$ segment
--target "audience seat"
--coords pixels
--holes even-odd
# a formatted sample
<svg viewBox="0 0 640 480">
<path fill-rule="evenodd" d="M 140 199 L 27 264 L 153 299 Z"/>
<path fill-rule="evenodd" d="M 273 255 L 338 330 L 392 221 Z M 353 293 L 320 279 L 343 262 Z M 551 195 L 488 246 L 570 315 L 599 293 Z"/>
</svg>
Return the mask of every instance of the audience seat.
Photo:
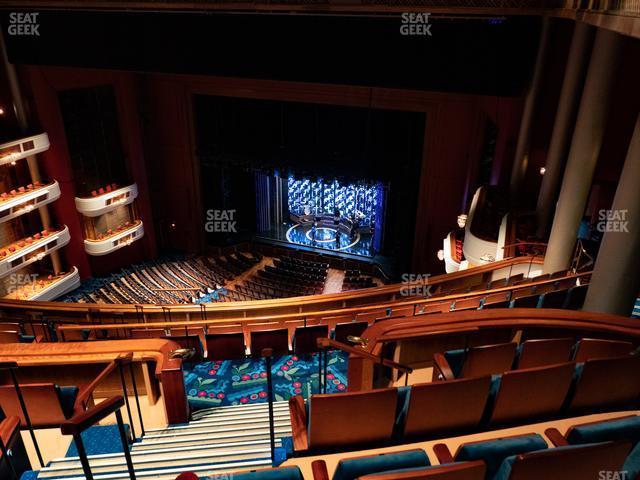
<svg viewBox="0 0 640 480">
<path fill-rule="evenodd" d="M 556 365 L 509 371 L 494 377 L 487 409 L 487 423 L 494 426 L 504 425 L 523 420 L 531 421 L 555 415 L 560 413 L 572 383 L 575 367 L 574 363 L 569 362 Z"/>
<path fill-rule="evenodd" d="M 365 475 L 377 474 L 378 473 L 403 469 L 426 467 L 430 465 L 429 459 L 424 450 L 418 449 L 404 451 L 363 456 L 359 456 L 340 460 L 333 475 L 333 480 L 355 480 L 361 478 Z"/>
<path fill-rule="evenodd" d="M 640 355 L 628 355 L 621 357 L 588 360 L 584 363 L 577 365 L 574 377 L 574 382 L 566 403 L 566 409 L 570 412 L 577 412 L 636 405 L 640 396 Z"/>
<path fill-rule="evenodd" d="M 308 401 L 308 412 L 301 396 L 293 396 L 289 401 L 294 450 L 298 451 L 313 450 L 327 450 L 391 442 L 396 417 L 397 389 L 390 388 L 360 392 L 352 392 L 339 394 L 313 395 Z"/>
<path fill-rule="evenodd" d="M 343 343 L 350 344 L 348 338 L 349 336 L 360 337 L 368 326 L 368 322 L 351 322 L 347 323 L 337 323 L 333 332 L 333 338 L 337 341 Z"/>
<path fill-rule="evenodd" d="M 516 368 L 523 369 L 562 363 L 572 360 L 572 355 L 574 346 L 574 342 L 573 338 L 557 338 L 555 339 L 545 339 L 529 340 L 525 341 L 518 346 Z"/>
<path fill-rule="evenodd" d="M 595 422 L 584 423 L 570 427 L 563 437 L 556 428 L 548 429 L 545 433 L 556 446 L 573 445 L 581 445 L 593 443 L 612 441 L 616 442 L 625 441 L 631 442 L 632 448 L 621 469 L 626 473 L 624 480 L 640 480 L 640 417 L 634 415 L 625 417 Z"/>
<path fill-rule="evenodd" d="M 79 391 L 78 387 L 62 387 L 49 383 L 39 384 L 20 384 L 20 388 L 33 428 L 56 428 L 73 416 Z M 26 428 L 26 422 L 17 394 L 13 385 L 2 385 L 0 389 L 0 407 L 5 415 L 19 417 L 21 424 L 21 428 Z"/>
<path fill-rule="evenodd" d="M 619 357 L 630 354 L 634 349 L 634 345 L 630 342 L 600 339 L 583 338 L 576 343 L 574 360 L 579 363 L 592 359 L 603 358 Z"/>
<path fill-rule="evenodd" d="M 314 326 L 300 327 L 296 328 L 293 338 L 293 350 L 296 355 L 306 355 L 318 351 L 317 340 L 319 338 L 327 338 L 329 333 L 328 325 L 316 325 Z"/>
<path fill-rule="evenodd" d="M 445 382 L 436 382 L 414 385 L 409 388 L 404 387 L 399 390 L 399 410 L 398 431 L 403 431 L 403 438 L 411 438 L 422 437 L 433 434 L 441 434 L 474 429 L 480 424 L 488 397 L 491 380 L 491 376 L 453 380 Z"/>
<path fill-rule="evenodd" d="M 481 376 L 489 374 L 497 374 L 511 369 L 514 363 L 516 352 L 517 344 L 512 342 L 499 344 L 473 347 L 466 349 L 461 349 L 448 351 L 443 354 L 434 354 L 434 378 L 440 378 L 446 380 L 454 378 L 465 378 Z"/>
<path fill-rule="evenodd" d="M 486 469 L 484 462 L 463 462 L 452 464 L 426 467 L 417 469 L 405 469 L 392 472 L 373 474 L 362 476 L 359 480 L 484 480 Z"/>
<path fill-rule="evenodd" d="M 565 303 L 567 299 L 567 290 L 555 290 L 557 291 L 548 292 L 543 295 L 541 301 L 541 308 L 551 308 L 560 309 L 564 308 Z"/>
<path fill-rule="evenodd" d="M 130 338 L 135 339 L 162 338 L 166 336 L 165 329 L 155 328 L 153 329 L 134 329 L 130 330 Z"/>
<path fill-rule="evenodd" d="M 235 333 L 218 333 L 208 334 L 205 336 L 207 355 L 206 360 L 228 360 L 245 358 L 246 348 L 243 332 Z"/>
<path fill-rule="evenodd" d="M 288 329 L 284 328 L 285 329 L 263 330 L 250 331 L 250 347 L 252 356 L 257 357 L 261 356 L 262 349 L 271 348 L 274 355 L 285 355 L 289 353 L 289 340 Z"/>
</svg>

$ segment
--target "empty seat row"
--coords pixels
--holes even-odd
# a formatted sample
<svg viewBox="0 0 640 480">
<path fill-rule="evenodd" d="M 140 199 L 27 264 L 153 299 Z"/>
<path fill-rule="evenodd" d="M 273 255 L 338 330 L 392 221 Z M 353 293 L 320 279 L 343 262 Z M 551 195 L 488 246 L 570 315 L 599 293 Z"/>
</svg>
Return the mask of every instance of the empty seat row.
<svg viewBox="0 0 640 480">
<path fill-rule="evenodd" d="M 419 438 L 435 438 L 458 433 L 468 433 L 536 420 L 562 417 L 587 412 L 592 413 L 617 408 L 637 408 L 640 397 L 640 355 L 629 355 L 622 357 L 593 359 L 577 365 L 572 362 L 542 367 L 506 372 L 498 376 L 491 375 L 415 385 L 410 387 L 393 388 L 333 395 L 313 395 L 306 409 L 302 397 L 291 397 L 290 404 L 294 449 L 298 451 L 320 451 L 397 443 Z"/>
</svg>

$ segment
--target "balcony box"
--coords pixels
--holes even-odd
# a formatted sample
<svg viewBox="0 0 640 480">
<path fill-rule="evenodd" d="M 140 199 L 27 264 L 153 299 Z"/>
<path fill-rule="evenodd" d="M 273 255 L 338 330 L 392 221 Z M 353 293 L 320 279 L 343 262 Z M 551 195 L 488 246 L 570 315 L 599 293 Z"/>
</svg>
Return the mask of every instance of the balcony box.
<svg viewBox="0 0 640 480">
<path fill-rule="evenodd" d="M 40 233 L 17 242 L 7 247 L 0 247 L 0 278 L 28 265 L 40 260 L 54 251 L 59 249 L 69 243 L 70 239 L 69 229 L 65 225 L 61 229 L 45 234 Z"/>
<path fill-rule="evenodd" d="M 94 196 L 88 197 L 76 197 L 74 202 L 79 213 L 89 217 L 94 217 L 102 215 L 119 207 L 130 204 L 137 198 L 138 194 L 137 184 L 133 184 Z"/>
<path fill-rule="evenodd" d="M 19 191 L 12 197 L 8 191 L 0 195 L 0 223 L 8 221 L 54 201 L 58 199 L 61 193 L 58 182 L 54 180 L 53 182 L 43 185 L 36 186 L 31 189 L 26 189 L 22 192 Z"/>
<path fill-rule="evenodd" d="M 79 287 L 81 282 L 78 270 L 75 266 L 67 273 L 51 279 L 44 279 L 44 285 L 39 285 L 40 280 L 36 277 L 32 282 L 22 286 L 11 292 L 3 298 L 8 299 L 30 301 L 51 301 Z M 34 283 L 36 287 L 34 290 Z"/>
<path fill-rule="evenodd" d="M 48 137 L 46 133 L 41 134 L 9 142 L 0 145 L 0 165 L 10 164 L 16 161 L 41 152 L 47 150 L 50 145 Z"/>
<path fill-rule="evenodd" d="M 98 256 L 106 255 L 126 246 L 142 238 L 144 235 L 143 221 L 139 220 L 128 228 L 115 233 L 103 239 L 98 240 L 86 239 L 84 240 L 85 250 L 89 255 Z"/>
</svg>

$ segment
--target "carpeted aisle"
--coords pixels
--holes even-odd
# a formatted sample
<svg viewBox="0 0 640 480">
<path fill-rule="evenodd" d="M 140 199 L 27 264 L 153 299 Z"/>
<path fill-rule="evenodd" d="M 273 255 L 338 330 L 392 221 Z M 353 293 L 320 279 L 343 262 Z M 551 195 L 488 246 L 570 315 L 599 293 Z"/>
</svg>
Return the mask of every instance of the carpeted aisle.
<svg viewBox="0 0 640 480">
<path fill-rule="evenodd" d="M 190 405 L 195 409 L 232 405 L 258 403 L 266 402 L 267 392 L 266 370 L 263 359 L 243 359 L 201 363 L 196 365 L 189 371 L 185 370 L 185 386 Z M 293 355 L 273 358 L 273 378 L 274 400 L 279 401 L 286 400 L 295 395 L 303 395 L 306 399 L 313 393 L 318 393 L 318 356 L 314 354 L 303 359 Z M 336 393 L 347 390 L 347 370 L 348 354 L 340 351 L 329 351 L 327 355 L 328 366 L 327 373 L 327 393 Z"/>
</svg>

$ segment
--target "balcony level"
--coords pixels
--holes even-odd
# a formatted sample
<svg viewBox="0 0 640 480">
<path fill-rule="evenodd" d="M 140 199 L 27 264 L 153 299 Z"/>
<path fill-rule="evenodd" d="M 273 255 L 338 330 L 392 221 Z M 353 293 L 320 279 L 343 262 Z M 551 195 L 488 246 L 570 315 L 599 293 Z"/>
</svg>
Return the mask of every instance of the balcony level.
<svg viewBox="0 0 640 480">
<path fill-rule="evenodd" d="M 144 236 L 144 229 L 142 220 L 137 220 L 131 224 L 112 231 L 101 238 L 95 239 L 84 239 L 85 250 L 89 255 L 98 256 L 106 255 L 119 249 L 130 245 Z"/>
<path fill-rule="evenodd" d="M 43 259 L 44 257 L 68 244 L 70 240 L 69 230 L 67 226 L 63 226 L 58 229 L 50 230 L 45 230 L 15 242 L 5 247 L 0 248 L 0 278 L 4 277 L 9 274 L 21 268 Z"/>
<path fill-rule="evenodd" d="M 46 132 L 41 134 L 5 143 L 0 145 L 0 165 L 13 164 L 17 161 L 47 150 L 51 146 Z"/>
<path fill-rule="evenodd" d="M 137 198 L 138 194 L 137 183 L 118 188 L 106 190 L 102 189 L 96 192 L 92 196 L 82 197 L 75 197 L 76 210 L 83 215 L 89 217 L 94 217 L 99 216 L 114 210 L 119 207 L 130 204 Z"/>
<path fill-rule="evenodd" d="M 54 201 L 60 197 L 61 193 L 59 183 L 55 180 L 49 183 L 43 184 L 38 182 L 6 192 L 0 193 L 0 223 L 8 221 Z"/>
</svg>

